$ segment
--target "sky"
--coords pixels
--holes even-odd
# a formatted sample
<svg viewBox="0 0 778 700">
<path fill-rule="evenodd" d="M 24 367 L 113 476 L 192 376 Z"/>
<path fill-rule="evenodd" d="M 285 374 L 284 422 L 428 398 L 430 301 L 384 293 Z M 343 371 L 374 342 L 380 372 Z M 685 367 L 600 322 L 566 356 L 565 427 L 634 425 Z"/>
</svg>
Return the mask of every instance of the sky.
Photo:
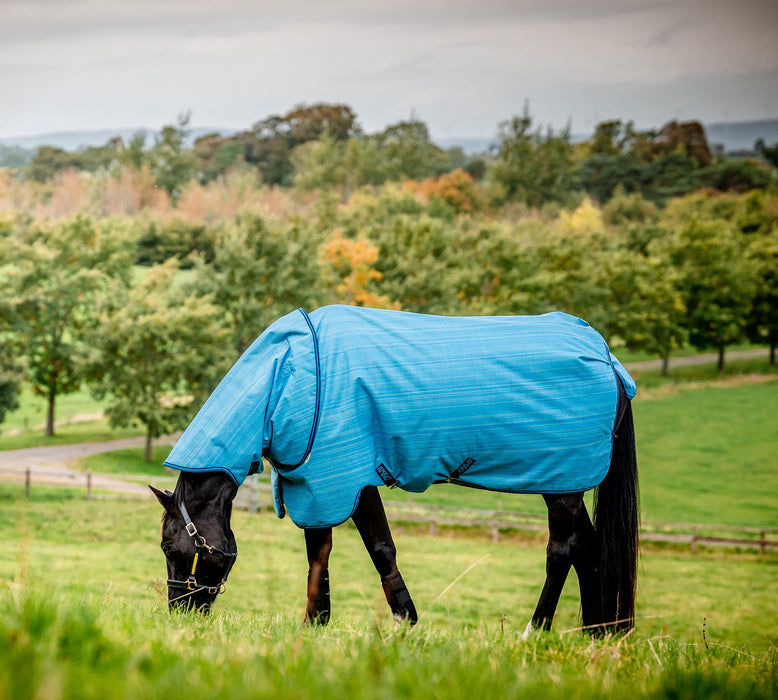
<svg viewBox="0 0 778 700">
<path fill-rule="evenodd" d="M 64 0 L 0 0 L 0 138 L 52 132 L 141 127 L 156 129 L 190 110 L 192 126 L 244 129 L 271 114 L 284 114 L 297 104 L 323 101 L 349 104 L 365 132 L 372 133 L 412 116 L 425 121 L 434 138 L 494 138 L 500 123 L 520 113 L 527 102 L 535 125 L 560 129 L 569 125 L 574 134 L 590 134 L 599 122 L 611 119 L 632 120 L 638 128 L 658 127 L 671 119 L 711 122 L 778 118 L 778 0 L 383 0 Z"/>
</svg>

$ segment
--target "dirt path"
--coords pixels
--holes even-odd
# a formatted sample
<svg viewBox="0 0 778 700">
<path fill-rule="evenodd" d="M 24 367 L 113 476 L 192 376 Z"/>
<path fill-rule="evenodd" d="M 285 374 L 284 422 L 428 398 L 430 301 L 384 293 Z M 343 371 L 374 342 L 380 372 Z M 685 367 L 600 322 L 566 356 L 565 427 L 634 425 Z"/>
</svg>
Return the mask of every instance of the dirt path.
<svg viewBox="0 0 778 700">
<path fill-rule="evenodd" d="M 38 447 L 15 450 L 0 451 L 0 478 L 12 481 L 24 481 L 27 469 L 34 473 L 36 481 L 54 484 L 68 484 L 86 487 L 86 476 L 84 472 L 73 468 L 73 463 L 82 457 L 117 450 L 136 447 L 142 449 L 145 444 L 144 436 L 104 442 Z M 91 478 L 92 488 L 137 493 L 147 493 L 146 485 L 113 479 L 110 475 L 92 473 Z M 154 444 L 173 444 L 178 436 L 162 436 Z"/>
<path fill-rule="evenodd" d="M 672 358 L 670 362 L 670 370 L 678 367 L 714 363 L 718 362 L 718 353 L 707 353 L 692 356 Z M 725 365 L 728 361 L 737 360 L 765 358 L 769 357 L 769 349 L 763 348 L 756 349 L 729 351 L 725 353 Z M 656 359 L 629 363 L 625 363 L 627 369 L 636 371 L 661 368 L 662 363 L 662 359 Z"/>
</svg>

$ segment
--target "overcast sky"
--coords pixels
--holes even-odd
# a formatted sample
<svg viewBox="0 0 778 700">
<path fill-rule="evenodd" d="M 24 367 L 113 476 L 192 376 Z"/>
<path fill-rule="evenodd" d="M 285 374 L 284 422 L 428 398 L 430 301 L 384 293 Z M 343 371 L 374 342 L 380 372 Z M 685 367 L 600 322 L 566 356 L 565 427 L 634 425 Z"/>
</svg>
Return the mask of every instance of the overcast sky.
<svg viewBox="0 0 778 700">
<path fill-rule="evenodd" d="M 285 113 L 297 103 L 344 102 L 353 108 L 364 131 L 376 132 L 413 114 L 427 123 L 434 137 L 493 137 L 500 122 L 520 112 L 526 99 L 536 123 L 560 128 L 570 122 L 574 133 L 588 133 L 605 118 L 633 119 L 638 127 L 659 126 L 671 118 L 717 121 L 778 118 L 778 0 L 383 0 L 80 0 L 0 0 L 0 138 L 45 132 L 130 127 L 158 128 L 191 109 L 193 125 L 243 129 L 271 114 Z"/>
</svg>

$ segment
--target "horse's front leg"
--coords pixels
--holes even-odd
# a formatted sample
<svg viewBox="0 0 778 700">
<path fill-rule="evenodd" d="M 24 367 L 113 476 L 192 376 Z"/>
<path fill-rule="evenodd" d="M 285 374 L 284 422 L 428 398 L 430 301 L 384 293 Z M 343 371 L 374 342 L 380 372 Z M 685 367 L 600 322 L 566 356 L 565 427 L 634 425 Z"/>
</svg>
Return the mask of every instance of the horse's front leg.
<svg viewBox="0 0 778 700">
<path fill-rule="evenodd" d="M 323 528 L 319 529 L 304 529 L 307 555 L 309 565 L 307 587 L 307 600 L 305 616 L 305 623 L 328 624 L 331 610 L 330 601 L 330 589 L 328 569 L 329 556 L 332 549 L 332 528 Z"/>
<path fill-rule="evenodd" d="M 411 624 L 416 624 L 418 617 L 414 604 L 396 564 L 396 550 L 377 486 L 368 486 L 363 489 L 357 509 L 352 518 L 362 538 L 366 548 L 380 577 L 386 598 L 392 612 L 396 618 L 409 620 Z"/>
</svg>

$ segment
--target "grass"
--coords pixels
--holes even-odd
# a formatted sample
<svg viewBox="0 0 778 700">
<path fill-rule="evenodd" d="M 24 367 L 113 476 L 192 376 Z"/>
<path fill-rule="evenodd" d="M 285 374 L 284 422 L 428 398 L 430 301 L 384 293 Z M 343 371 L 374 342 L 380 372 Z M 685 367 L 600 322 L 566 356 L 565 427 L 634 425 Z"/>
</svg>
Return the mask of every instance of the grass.
<svg viewBox="0 0 778 700">
<path fill-rule="evenodd" d="M 579 607 L 574 573 L 562 594 L 553 633 L 520 639 L 540 592 L 545 564 L 542 536 L 493 543 L 474 537 L 426 537 L 411 528 L 395 528 L 399 563 L 422 618 L 415 629 L 392 625 L 376 574 L 353 526 L 338 527 L 331 562 L 333 621 L 326 629 L 300 628 L 307 565 L 301 531 L 267 513 L 234 512 L 233 523 L 241 555 L 211 618 L 167 614 L 163 594 L 164 558 L 158 547 L 161 510 L 154 500 L 84 499 L 84 491 L 35 487 L 27 500 L 22 485 L 0 485 L 0 662 L 0 697 L 49 698 L 289 697 L 498 697 L 778 698 L 778 642 L 777 631 L 778 555 L 702 550 L 695 555 L 669 547 L 646 547 L 641 560 L 637 628 L 628 638 L 592 640 L 577 632 Z M 723 386 L 711 368 L 689 367 L 670 381 L 651 374 L 639 376 L 642 395 L 635 403 L 644 519 L 778 527 L 778 471 L 775 467 L 778 384 L 736 376 Z M 503 495 L 443 486 L 412 497 L 434 503 L 544 511 L 540 497 Z M 167 448 L 159 447 L 151 466 L 142 461 L 140 449 L 99 455 L 81 463 L 92 470 L 157 475 Z M 770 372 L 763 364 L 744 368 L 749 374 Z"/>
<path fill-rule="evenodd" d="M 578 605 L 574 574 L 564 590 L 553 633 L 523 641 L 520 636 L 536 602 L 544 574 L 544 547 L 396 534 L 400 564 L 422 618 L 415 629 L 393 626 L 376 576 L 354 527 L 337 528 L 331 564 L 334 622 L 326 629 L 300 629 L 307 569 L 302 534 L 286 520 L 236 511 L 233 518 L 240 552 L 229 586 L 210 619 L 166 613 L 159 579 L 164 576 L 164 559 L 158 547 L 160 508 L 154 501 L 84 500 L 81 493 L 37 489 L 27 501 L 21 487 L 0 485 L 0 597 L 0 697 L 243 697 L 516 697 L 527 694 L 545 697 L 775 697 L 777 689 L 774 591 L 778 583 L 778 556 L 685 554 L 671 550 L 649 549 L 642 559 L 638 629 L 626 639 L 593 640 L 572 630 L 578 625 Z M 481 559 L 480 564 L 441 594 L 468 566 Z"/>
<path fill-rule="evenodd" d="M 24 385 L 18 409 L 7 414 L 0 428 L 0 450 L 22 449 L 32 447 L 105 441 L 144 434 L 143 429 L 138 427 L 120 429 L 112 428 L 102 416 L 102 403 L 94 400 L 88 389 L 83 388 L 76 392 L 57 397 L 55 435 L 50 437 L 44 435 L 47 407 L 45 398 L 34 394 L 29 385 Z"/>
</svg>

